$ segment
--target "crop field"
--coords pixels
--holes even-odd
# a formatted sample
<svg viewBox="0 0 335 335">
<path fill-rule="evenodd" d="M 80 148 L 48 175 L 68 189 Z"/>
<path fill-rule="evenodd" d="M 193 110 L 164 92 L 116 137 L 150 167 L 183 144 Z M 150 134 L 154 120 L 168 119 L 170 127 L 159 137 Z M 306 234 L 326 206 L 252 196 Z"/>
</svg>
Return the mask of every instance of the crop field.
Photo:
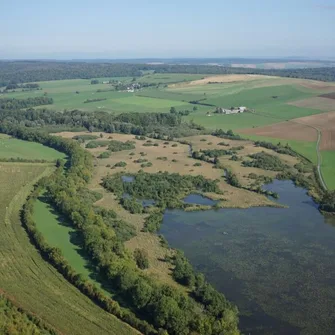
<svg viewBox="0 0 335 335">
<path fill-rule="evenodd" d="M 24 141 L 6 136 L 1 134 L 0 141 L 0 159 L 3 158 L 7 159 L 12 158 L 18 158 L 34 160 L 35 159 L 42 159 L 52 161 L 58 159 L 64 159 L 65 155 L 51 148 L 47 147 L 35 142 Z"/>
<path fill-rule="evenodd" d="M 31 243 L 20 221 L 20 210 L 34 183 L 41 177 L 50 173 L 54 168 L 47 164 L 17 163 L 0 163 L 0 182 L 1 186 L 0 193 L 0 222 L 1 226 L 0 245 L 0 287 L 19 305 L 29 312 L 37 315 L 64 334 L 102 334 L 137 334 L 134 330 L 97 306 L 82 294 L 62 277 L 53 267 L 43 260 L 40 254 Z"/>
</svg>

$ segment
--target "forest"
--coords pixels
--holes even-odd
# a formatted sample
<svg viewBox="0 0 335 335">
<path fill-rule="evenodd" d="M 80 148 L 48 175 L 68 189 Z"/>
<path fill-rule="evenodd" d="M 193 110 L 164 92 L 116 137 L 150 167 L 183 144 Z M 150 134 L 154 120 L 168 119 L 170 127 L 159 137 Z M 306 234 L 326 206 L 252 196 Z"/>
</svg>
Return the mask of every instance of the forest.
<svg viewBox="0 0 335 335">
<path fill-rule="evenodd" d="M 310 79 L 326 81 L 335 81 L 335 67 L 296 69 L 269 70 L 265 69 L 258 69 L 227 67 L 212 65 L 169 65 L 163 64 L 159 65 L 147 64 L 111 63 L 62 62 L 44 61 L 0 61 L 0 87 L 15 84 L 40 81 L 71 79 L 86 79 L 106 77 L 138 77 L 142 75 L 143 71 L 153 71 L 157 73 L 213 74 L 256 74 L 285 77 Z"/>
</svg>

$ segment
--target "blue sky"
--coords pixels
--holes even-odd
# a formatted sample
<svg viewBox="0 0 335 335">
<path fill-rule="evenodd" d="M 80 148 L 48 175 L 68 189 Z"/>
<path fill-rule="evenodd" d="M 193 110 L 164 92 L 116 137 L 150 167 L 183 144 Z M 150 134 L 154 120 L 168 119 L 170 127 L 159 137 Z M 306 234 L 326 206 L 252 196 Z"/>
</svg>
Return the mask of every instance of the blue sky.
<svg viewBox="0 0 335 335">
<path fill-rule="evenodd" d="M 129 58 L 152 57 L 275 57 L 290 56 L 319 57 L 335 57 L 335 0 L 253 0 L 209 0 L 205 1 L 193 0 L 155 0 L 124 0 L 120 1 L 106 0 L 93 1 L 61 0 L 54 1 L 44 0 L 0 0 L 0 58 Z"/>
</svg>

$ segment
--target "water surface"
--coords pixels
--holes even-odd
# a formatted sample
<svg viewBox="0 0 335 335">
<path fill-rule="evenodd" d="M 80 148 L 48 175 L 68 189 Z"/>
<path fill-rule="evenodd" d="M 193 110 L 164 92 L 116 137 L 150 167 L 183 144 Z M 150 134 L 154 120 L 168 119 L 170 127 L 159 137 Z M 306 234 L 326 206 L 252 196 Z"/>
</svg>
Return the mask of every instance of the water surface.
<svg viewBox="0 0 335 335">
<path fill-rule="evenodd" d="M 245 334 L 302 334 L 331 335 L 335 333 L 335 220 L 323 217 L 318 210 L 316 205 L 304 189 L 295 187 L 291 181 L 276 181 L 264 188 L 277 192 L 280 197 L 279 202 L 289 206 L 289 208 L 275 208 L 225 209 L 196 212 L 186 212 L 179 210 L 166 210 L 161 231 L 172 247 L 181 248 L 196 269 L 204 273 L 209 281 L 239 307 L 241 313 L 240 326 Z"/>
<path fill-rule="evenodd" d="M 206 197 L 199 194 L 190 194 L 184 198 L 183 201 L 184 203 L 188 204 L 192 204 L 205 205 L 212 206 L 216 204 L 218 202 Z"/>
</svg>

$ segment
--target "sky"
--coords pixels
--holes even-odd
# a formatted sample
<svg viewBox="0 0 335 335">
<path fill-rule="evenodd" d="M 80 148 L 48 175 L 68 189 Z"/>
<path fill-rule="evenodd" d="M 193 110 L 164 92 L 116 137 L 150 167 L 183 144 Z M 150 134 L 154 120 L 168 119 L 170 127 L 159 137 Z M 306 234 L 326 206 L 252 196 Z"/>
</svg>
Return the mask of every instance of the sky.
<svg viewBox="0 0 335 335">
<path fill-rule="evenodd" d="M 101 0 L 97 1 L 77 0 L 12 0 L 8 1 L 0 0 L 0 59 L 18 59 L 41 58 L 62 59 L 85 58 L 123 58 L 224 57 L 283 57 L 298 56 L 312 58 L 335 58 L 335 0 L 206 0 L 141 0 Z"/>
</svg>

